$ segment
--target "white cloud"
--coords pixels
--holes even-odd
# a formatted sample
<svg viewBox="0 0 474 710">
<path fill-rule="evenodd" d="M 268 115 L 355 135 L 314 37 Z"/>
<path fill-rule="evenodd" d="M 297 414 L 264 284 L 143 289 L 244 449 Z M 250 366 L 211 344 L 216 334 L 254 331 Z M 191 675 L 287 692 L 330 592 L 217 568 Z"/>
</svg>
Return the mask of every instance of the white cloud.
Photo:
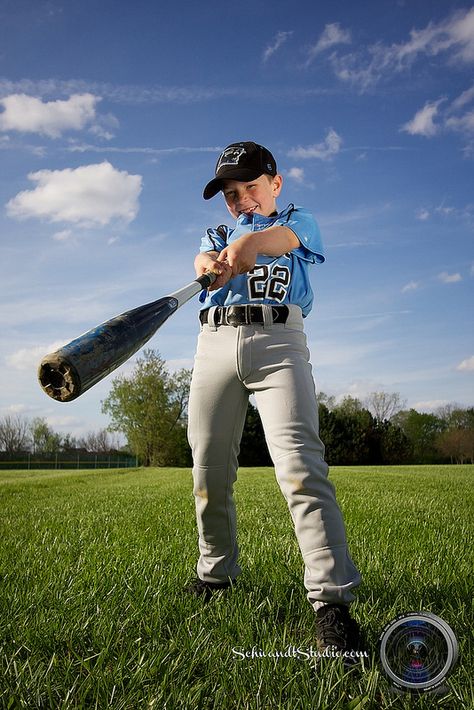
<svg viewBox="0 0 474 710">
<path fill-rule="evenodd" d="M 466 106 L 474 99 L 474 86 L 465 91 L 448 105 L 441 114 L 439 107 L 447 98 L 443 98 L 436 101 L 429 101 L 415 114 L 414 118 L 403 125 L 400 130 L 405 131 L 413 135 L 422 135 L 426 137 L 431 137 L 437 134 L 442 130 L 450 130 L 463 134 L 470 142 L 465 150 L 470 154 L 472 147 L 472 140 L 474 136 L 474 109 L 465 110 Z"/>
<path fill-rule="evenodd" d="M 455 215 L 458 211 L 453 207 L 448 206 L 444 206 L 444 200 L 442 204 L 435 208 L 435 212 L 444 216 L 447 217 L 451 215 Z"/>
<path fill-rule="evenodd" d="M 73 93 L 92 93 L 111 103 L 131 105 L 145 105 L 172 104 L 183 105 L 222 99 L 268 101 L 274 102 L 326 95 L 332 93 L 331 89 L 313 86 L 275 85 L 271 87 L 248 82 L 238 86 L 231 83 L 220 86 L 180 86 L 137 84 L 122 85 L 105 82 L 96 82 L 80 80 L 25 80 L 12 81 L 0 78 L 0 97 L 14 93 L 27 93 L 47 98 L 52 95 L 69 95 Z"/>
<path fill-rule="evenodd" d="M 369 46 L 366 52 L 352 53 L 340 56 L 335 52 L 330 58 L 335 73 L 341 80 L 350 82 L 365 90 L 385 77 L 410 68 L 420 56 L 432 56 L 444 55 L 448 62 L 474 63 L 474 8 L 455 13 L 436 24 L 431 22 L 424 28 L 411 30 L 408 41 L 388 46 L 380 43 Z"/>
<path fill-rule="evenodd" d="M 342 138 L 332 129 L 330 129 L 327 134 L 325 140 L 319 143 L 304 147 L 299 147 L 291 149 L 288 153 L 289 157 L 304 159 L 316 158 L 325 161 L 330 160 L 339 153 L 342 143 Z"/>
<path fill-rule="evenodd" d="M 449 403 L 449 400 L 443 400 L 439 399 L 439 400 L 420 401 L 413 404 L 412 407 L 419 412 L 434 412 L 439 408 Z"/>
<path fill-rule="evenodd" d="M 194 147 L 180 146 L 169 148 L 135 147 L 101 146 L 93 145 L 85 143 L 72 143 L 67 149 L 68 151 L 81 153 L 86 152 L 129 154 L 134 153 L 155 156 L 181 154 L 204 153 L 213 153 L 217 155 L 223 150 L 224 146 L 212 146 Z"/>
<path fill-rule="evenodd" d="M 374 380 L 366 379 L 360 379 L 352 381 L 347 387 L 345 391 L 340 393 L 336 397 L 336 401 L 339 405 L 345 397 L 349 396 L 363 401 L 369 396 L 371 392 L 383 390 L 384 386 L 382 383 Z"/>
<path fill-rule="evenodd" d="M 67 229 L 54 233 L 52 236 L 53 239 L 57 241 L 62 242 L 70 241 L 73 236 L 73 232 Z"/>
<path fill-rule="evenodd" d="M 462 108 L 467 104 L 474 100 L 474 85 L 466 90 L 458 97 L 452 102 L 450 110 L 456 111 Z"/>
<path fill-rule="evenodd" d="M 16 403 L 10 405 L 6 407 L 1 407 L 0 410 L 2 413 L 9 414 L 16 414 L 23 415 L 32 411 L 34 411 L 34 408 L 26 405 L 22 403 Z"/>
<path fill-rule="evenodd" d="M 427 102 L 424 107 L 417 112 L 412 120 L 404 124 L 400 129 L 412 135 L 421 135 L 427 137 L 435 136 L 440 127 L 433 122 L 438 113 L 438 108 L 440 104 L 444 99 L 433 102 Z"/>
<path fill-rule="evenodd" d="M 5 150 L 14 151 L 23 150 L 28 152 L 42 159 L 47 154 L 47 150 L 45 146 L 29 144 L 21 140 L 11 140 L 10 135 L 0 135 L 0 150 Z"/>
<path fill-rule="evenodd" d="M 51 170 L 42 170 L 28 175 L 28 179 L 39 184 L 35 189 L 20 192 L 6 204 L 8 216 L 20 219 L 32 217 L 43 218 L 53 222 L 70 222 L 84 225 L 91 224 L 107 225 L 113 218 L 118 218 L 128 223 L 134 219 L 138 211 L 138 199 L 142 186 L 142 177 L 115 169 L 108 161 L 98 164 L 86 165 L 75 169 Z"/>
<path fill-rule="evenodd" d="M 445 199 L 437 206 L 426 208 L 424 207 L 419 209 L 416 213 L 416 218 L 421 221 L 425 221 L 429 218 L 434 218 L 438 215 L 446 219 L 450 219 L 463 220 L 472 223 L 474 215 L 474 204 L 468 204 L 463 207 L 456 207 L 445 204 Z"/>
<path fill-rule="evenodd" d="M 351 43 L 351 34 L 349 30 L 342 29 L 339 23 L 331 23 L 326 25 L 316 44 L 309 48 L 307 60 L 304 66 L 309 66 L 317 55 L 337 45 Z"/>
<path fill-rule="evenodd" d="M 54 95 L 68 95 L 76 93 L 90 93 L 98 95 L 114 103 L 122 103 L 135 105 L 146 104 L 174 103 L 183 104 L 239 95 L 243 91 L 231 86 L 224 87 L 192 86 L 181 86 L 132 84 L 123 85 L 106 82 L 87 81 L 74 79 L 70 80 L 49 79 L 37 80 L 23 79 L 15 81 L 0 78 L 0 95 L 7 95 L 13 93 L 19 93 L 34 94 L 45 98 Z M 246 96 L 256 95 L 262 90 L 250 88 L 244 91 Z"/>
<path fill-rule="evenodd" d="M 0 116 L 0 130 L 36 133 L 54 138 L 59 137 L 64 131 L 73 130 L 80 130 L 95 119 L 95 105 L 101 99 L 89 93 L 72 95 L 68 100 L 60 100 L 44 102 L 37 98 L 23 94 L 14 94 L 0 99 L 0 104 L 4 109 Z"/>
<path fill-rule="evenodd" d="M 411 281 L 410 281 L 402 288 L 401 292 L 404 293 L 415 290 L 419 288 L 419 282 Z"/>
<path fill-rule="evenodd" d="M 450 274 L 446 272 L 443 272 L 438 275 L 438 278 L 441 282 L 446 284 L 459 282 L 462 280 L 462 276 L 458 273 L 456 273 Z"/>
<path fill-rule="evenodd" d="M 458 117 L 454 116 L 451 117 L 446 120 L 446 126 L 447 128 L 467 134 L 474 134 L 474 110 L 472 110 L 467 112 L 463 115 Z"/>
<path fill-rule="evenodd" d="M 54 416 L 47 416 L 46 419 L 48 423 L 51 427 L 57 427 L 61 428 L 64 427 L 77 426 L 84 425 L 82 420 L 70 415 L 60 416 L 62 415 L 56 415 Z"/>
<path fill-rule="evenodd" d="M 424 208 L 420 208 L 416 213 L 416 218 L 421 221 L 426 221 L 430 216 L 430 211 Z"/>
<path fill-rule="evenodd" d="M 303 183 L 304 179 L 304 170 L 303 168 L 295 167 L 290 168 L 290 169 L 287 174 L 288 177 L 298 183 Z"/>
<path fill-rule="evenodd" d="M 450 46 L 454 45 L 456 48 L 455 58 L 459 59 L 465 62 L 469 63 L 474 61 L 474 8 L 472 8 L 463 15 L 462 11 L 456 14 L 446 28 L 447 42 Z M 445 49 L 441 45 L 440 49 Z"/>
<path fill-rule="evenodd" d="M 32 370 L 38 367 L 39 363 L 44 356 L 55 351 L 64 345 L 65 343 L 61 341 L 56 341 L 48 345 L 42 345 L 26 348 L 21 348 L 5 358 L 7 366 L 16 370 Z"/>
<path fill-rule="evenodd" d="M 272 43 L 264 50 L 262 59 L 264 63 L 282 46 L 293 33 L 292 31 L 279 31 L 276 35 Z"/>
<path fill-rule="evenodd" d="M 461 371 L 474 371 L 474 355 L 464 360 L 458 365 L 457 364 L 456 370 Z"/>
<path fill-rule="evenodd" d="M 394 59 L 400 63 L 411 62 L 420 54 L 426 54 L 431 57 L 451 50 L 451 59 L 469 63 L 474 61 L 474 8 L 457 12 L 437 24 L 429 23 L 427 27 L 421 30 L 411 30 L 410 35 L 410 40 L 404 44 L 393 45 L 391 49 Z"/>
<path fill-rule="evenodd" d="M 119 126 L 119 121 L 113 114 L 105 114 L 96 117 L 95 123 L 90 127 L 89 132 L 94 135 L 105 140 L 110 140 L 115 136 L 114 132 Z"/>
</svg>

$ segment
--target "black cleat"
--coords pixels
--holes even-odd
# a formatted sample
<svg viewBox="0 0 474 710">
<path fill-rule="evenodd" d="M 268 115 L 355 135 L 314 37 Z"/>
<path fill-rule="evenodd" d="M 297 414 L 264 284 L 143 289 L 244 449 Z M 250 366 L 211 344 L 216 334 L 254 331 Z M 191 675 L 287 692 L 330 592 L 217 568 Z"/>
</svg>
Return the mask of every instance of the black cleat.
<svg viewBox="0 0 474 710">
<path fill-rule="evenodd" d="M 232 586 L 235 585 L 235 581 L 228 581 L 216 583 L 214 582 L 207 582 L 197 578 L 184 588 L 185 592 L 196 597 L 202 597 L 206 602 L 210 600 L 214 593 Z"/>
<path fill-rule="evenodd" d="M 334 652 L 334 655 L 343 657 L 345 665 L 350 665 L 356 663 L 357 657 L 354 652 L 360 651 L 361 639 L 360 629 L 358 624 L 350 615 L 348 606 L 341 604 L 326 604 L 318 609 L 316 613 L 317 620 L 316 635 L 318 648 L 320 652 Z"/>
</svg>

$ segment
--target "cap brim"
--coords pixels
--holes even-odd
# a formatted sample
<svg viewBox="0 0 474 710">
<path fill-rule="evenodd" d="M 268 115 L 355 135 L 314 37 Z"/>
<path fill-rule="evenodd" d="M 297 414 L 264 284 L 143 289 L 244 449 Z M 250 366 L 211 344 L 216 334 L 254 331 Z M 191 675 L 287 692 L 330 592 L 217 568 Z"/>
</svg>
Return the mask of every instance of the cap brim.
<svg viewBox="0 0 474 710">
<path fill-rule="evenodd" d="M 226 170 L 225 174 L 210 181 L 205 187 L 203 193 L 204 200 L 207 200 L 215 196 L 222 189 L 224 180 L 236 180 L 246 182 L 253 180 L 261 176 L 264 172 L 241 168 Z"/>
</svg>

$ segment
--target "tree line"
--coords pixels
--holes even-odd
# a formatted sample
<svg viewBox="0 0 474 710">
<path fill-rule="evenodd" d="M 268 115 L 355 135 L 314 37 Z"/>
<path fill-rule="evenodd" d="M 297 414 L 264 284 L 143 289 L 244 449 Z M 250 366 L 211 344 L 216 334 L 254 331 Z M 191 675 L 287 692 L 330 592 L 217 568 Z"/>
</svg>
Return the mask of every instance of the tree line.
<svg viewBox="0 0 474 710">
<path fill-rule="evenodd" d="M 116 453 L 122 449 L 118 437 L 113 435 L 106 428 L 90 432 L 83 436 L 77 438 L 68 433 L 64 435 L 54 431 L 45 418 L 36 417 L 31 420 L 20 415 L 7 415 L 0 419 L 0 451 L 6 454 L 27 453 L 43 456 L 66 452 L 68 453 L 80 451 L 99 454 Z"/>
<path fill-rule="evenodd" d="M 0 450 L 10 453 L 25 451 L 44 454 L 78 450 L 100 453 L 126 451 L 137 457 L 143 466 L 191 466 L 192 462 L 186 435 L 188 398 L 192 371 L 185 368 L 171 374 L 159 353 L 153 350 L 145 350 L 137 360 L 134 370 L 129 376 L 122 375 L 113 379 L 110 392 L 102 403 L 102 412 L 110 417 L 109 427 L 77 439 L 68 434 L 60 435 L 51 428 L 45 419 L 37 418 L 30 421 L 20 416 L 7 416 L 0 420 Z M 318 410 L 321 438 L 325 445 L 327 462 L 331 465 L 367 465 L 453 463 L 474 463 L 474 407 L 467 408 L 452 404 L 441 407 L 434 413 L 422 413 L 412 408 L 408 409 L 398 393 L 373 392 L 364 401 L 348 396 L 338 403 L 333 397 L 320 393 Z M 249 403 L 239 459 L 241 466 L 265 466 L 271 464 L 261 422 L 256 408 Z M 124 447 L 119 445 L 118 433 L 127 441 Z"/>
</svg>

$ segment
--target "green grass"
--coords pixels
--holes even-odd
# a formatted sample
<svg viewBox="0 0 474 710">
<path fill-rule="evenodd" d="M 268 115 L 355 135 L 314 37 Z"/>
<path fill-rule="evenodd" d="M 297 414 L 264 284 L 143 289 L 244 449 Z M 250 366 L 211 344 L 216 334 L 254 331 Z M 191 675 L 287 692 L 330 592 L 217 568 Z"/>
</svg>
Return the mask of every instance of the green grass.
<svg viewBox="0 0 474 710">
<path fill-rule="evenodd" d="M 237 587 L 206 605 L 181 593 L 184 583 L 194 576 L 197 542 L 190 470 L 177 469 L 125 469 L 117 470 L 0 472 L 0 708 L 69 708 L 189 710 L 223 709 L 274 710 L 368 710 L 384 708 L 444 708 L 453 710 L 474 708 L 472 630 L 473 466 L 415 467 L 333 468 L 331 474 L 345 518 L 351 552 L 364 577 L 352 610 L 366 632 L 370 657 L 362 666 L 345 672 L 337 661 L 325 659 L 316 664 L 300 658 L 259 658 L 242 660 L 233 649 L 272 651 L 315 647 L 314 613 L 307 601 L 302 581 L 302 564 L 287 508 L 270 469 L 241 469 L 236 487 L 242 574 Z M 449 691 L 443 698 L 394 696 L 380 666 L 376 644 L 383 626 L 400 612 L 429 610 L 442 617 L 454 629 L 460 644 L 460 660 L 448 681 Z"/>
</svg>

